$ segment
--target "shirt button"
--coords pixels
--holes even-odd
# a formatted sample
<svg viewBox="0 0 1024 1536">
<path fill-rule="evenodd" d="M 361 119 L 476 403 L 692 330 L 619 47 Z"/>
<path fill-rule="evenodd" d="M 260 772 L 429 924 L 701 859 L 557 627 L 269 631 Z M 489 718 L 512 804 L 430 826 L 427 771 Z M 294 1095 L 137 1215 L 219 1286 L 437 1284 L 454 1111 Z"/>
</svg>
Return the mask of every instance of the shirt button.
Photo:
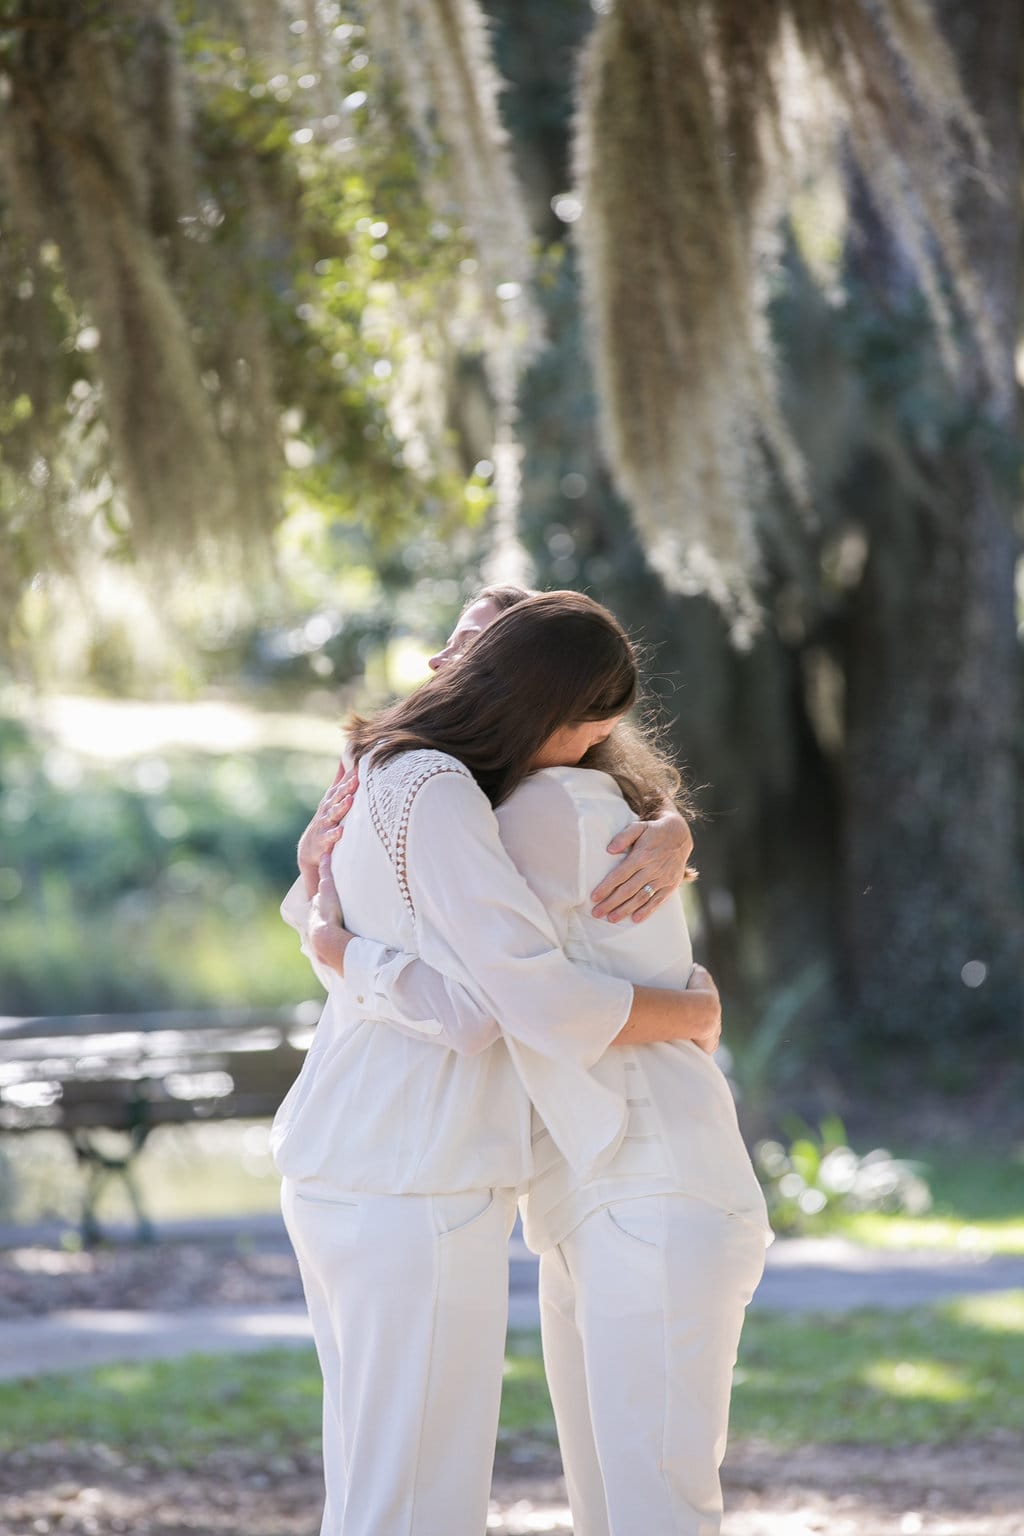
<svg viewBox="0 0 1024 1536">
<path fill-rule="evenodd" d="M 358 1004 L 363 1005 L 365 1001 L 364 995 L 360 994 L 356 996 Z"/>
</svg>

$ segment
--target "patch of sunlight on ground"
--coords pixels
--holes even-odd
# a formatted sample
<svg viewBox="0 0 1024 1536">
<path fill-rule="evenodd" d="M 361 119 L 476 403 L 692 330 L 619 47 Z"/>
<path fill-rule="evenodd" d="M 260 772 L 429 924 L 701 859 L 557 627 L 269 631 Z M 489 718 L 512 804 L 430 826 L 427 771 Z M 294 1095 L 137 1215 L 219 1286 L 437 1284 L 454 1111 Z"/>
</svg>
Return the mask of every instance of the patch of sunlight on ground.
<svg viewBox="0 0 1024 1536">
<path fill-rule="evenodd" d="M 234 701 L 159 702 L 66 695 L 39 695 L 15 685 L 0 694 L 0 712 L 18 718 L 32 730 L 66 750 L 95 761 L 114 762 L 175 748 L 220 754 L 241 753 L 274 748 L 305 752 L 338 758 L 341 742 L 340 726 L 334 719 L 307 713 L 265 712 Z"/>
<path fill-rule="evenodd" d="M 507 1521 L 510 1515 L 514 1520 L 517 1536 L 535 1532 L 572 1532 L 572 1515 L 566 1506 L 545 1509 L 533 1507 L 528 1499 L 521 1499 L 514 1504 L 511 1510 L 502 1511 L 492 1508 L 487 1517 L 487 1530 L 510 1530 Z"/>
<path fill-rule="evenodd" d="M 96 1385 L 100 1390 L 125 1397 L 153 1391 L 154 1385 L 154 1371 L 144 1363 L 128 1365 L 120 1365 L 102 1368 L 95 1373 Z"/>
<path fill-rule="evenodd" d="M 925 1399 L 937 1403 L 963 1403 L 977 1395 L 977 1389 L 963 1379 L 959 1372 L 933 1359 L 901 1360 L 883 1359 L 869 1362 L 859 1374 L 864 1383 L 890 1396 L 902 1399 Z"/>
<path fill-rule="evenodd" d="M 1000 1334 L 1024 1334 L 1024 1291 L 1006 1291 L 965 1297 L 948 1305 L 948 1310 L 958 1323 L 988 1332 Z"/>
<path fill-rule="evenodd" d="M 830 1229 L 857 1242 L 886 1249 L 910 1249 L 925 1248 L 957 1251 L 972 1257 L 982 1257 L 992 1254 L 1024 1254 L 1024 1219 L 1017 1217 L 973 1221 L 967 1224 L 954 1218 L 928 1217 L 904 1217 L 879 1213 L 857 1213 L 838 1219 Z"/>
</svg>

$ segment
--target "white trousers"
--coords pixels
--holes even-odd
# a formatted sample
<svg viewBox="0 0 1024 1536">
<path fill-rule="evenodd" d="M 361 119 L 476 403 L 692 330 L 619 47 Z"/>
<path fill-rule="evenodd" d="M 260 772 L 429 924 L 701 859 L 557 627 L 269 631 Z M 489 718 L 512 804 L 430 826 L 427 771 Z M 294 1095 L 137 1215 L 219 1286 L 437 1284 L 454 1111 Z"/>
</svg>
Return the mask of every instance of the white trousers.
<svg viewBox="0 0 1024 1536">
<path fill-rule="evenodd" d="M 449 1195 L 375 1195 L 341 1190 L 315 1180 L 283 1181 L 282 1210 L 299 1265 L 324 1382 L 323 1439 L 326 1497 L 321 1536 L 481 1536 L 485 1532 L 498 1422 L 507 1315 L 508 1240 L 515 1212 L 513 1191 L 487 1190 Z"/>
<path fill-rule="evenodd" d="M 719 1470 L 725 1451 L 732 1377 L 745 1311 L 764 1269 L 765 1241 L 757 1227 L 701 1200 L 678 1194 L 621 1200 L 590 1215 L 561 1244 L 541 1256 L 540 1283 L 544 1358 L 577 1536 L 717 1536 L 723 1514 Z"/>
</svg>

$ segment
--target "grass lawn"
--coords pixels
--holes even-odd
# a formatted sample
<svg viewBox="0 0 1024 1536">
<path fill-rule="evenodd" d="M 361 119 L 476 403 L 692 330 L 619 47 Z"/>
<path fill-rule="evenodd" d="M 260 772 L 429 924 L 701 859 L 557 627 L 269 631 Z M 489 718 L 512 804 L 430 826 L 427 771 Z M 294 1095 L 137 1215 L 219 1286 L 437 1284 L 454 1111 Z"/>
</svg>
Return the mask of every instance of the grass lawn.
<svg viewBox="0 0 1024 1536">
<path fill-rule="evenodd" d="M 928 1248 L 953 1249 L 968 1253 L 1024 1254 L 1024 1148 L 1017 1148 L 1014 1154 L 999 1155 L 986 1151 L 969 1152 L 944 1149 L 907 1149 L 894 1146 L 895 1154 L 923 1164 L 933 1198 L 932 1210 L 918 1217 L 865 1213 L 831 1217 L 828 1230 L 872 1246 L 891 1248 Z"/>
<path fill-rule="evenodd" d="M 734 1398 L 733 1433 L 785 1446 L 838 1443 L 891 1445 L 954 1442 L 998 1431 L 1024 1434 L 1024 1291 L 966 1299 L 910 1314 L 861 1313 L 840 1318 L 786 1318 L 752 1315 L 745 1331 Z M 49 1376 L 0 1386 L 0 1454 L 42 1441 L 113 1444 L 144 1457 L 155 1446 L 161 1456 L 187 1466 L 217 1448 L 237 1446 L 285 1453 L 316 1448 L 319 1441 L 320 1380 L 313 1352 L 275 1350 L 247 1356 L 196 1356 L 180 1361 L 109 1366 L 70 1376 Z M 537 1335 L 520 1333 L 510 1340 L 502 1415 L 503 1434 L 552 1436 L 554 1431 Z"/>
</svg>

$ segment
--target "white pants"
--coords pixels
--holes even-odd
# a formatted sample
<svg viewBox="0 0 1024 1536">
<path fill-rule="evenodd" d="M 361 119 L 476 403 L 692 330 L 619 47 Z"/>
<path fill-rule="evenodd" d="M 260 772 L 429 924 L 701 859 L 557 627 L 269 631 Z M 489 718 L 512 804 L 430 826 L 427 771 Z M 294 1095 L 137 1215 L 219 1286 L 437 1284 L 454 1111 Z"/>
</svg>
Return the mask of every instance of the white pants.
<svg viewBox="0 0 1024 1536">
<path fill-rule="evenodd" d="M 764 1270 L 765 1240 L 757 1227 L 701 1200 L 671 1194 L 623 1200 L 591 1214 L 560 1245 L 541 1255 L 540 1280 L 544 1359 L 558 1430 L 576 1536 L 718 1536 L 722 1513 L 719 1469 L 725 1452 L 732 1374 L 746 1307 Z"/>
<path fill-rule="evenodd" d="M 515 1212 L 513 1191 L 487 1190 L 447 1195 L 375 1195 L 341 1190 L 315 1180 L 283 1181 L 282 1212 L 297 1255 L 324 1382 L 323 1439 L 326 1497 L 321 1536 L 481 1536 L 485 1530 L 498 1422 L 507 1315 L 509 1235 Z"/>
</svg>

